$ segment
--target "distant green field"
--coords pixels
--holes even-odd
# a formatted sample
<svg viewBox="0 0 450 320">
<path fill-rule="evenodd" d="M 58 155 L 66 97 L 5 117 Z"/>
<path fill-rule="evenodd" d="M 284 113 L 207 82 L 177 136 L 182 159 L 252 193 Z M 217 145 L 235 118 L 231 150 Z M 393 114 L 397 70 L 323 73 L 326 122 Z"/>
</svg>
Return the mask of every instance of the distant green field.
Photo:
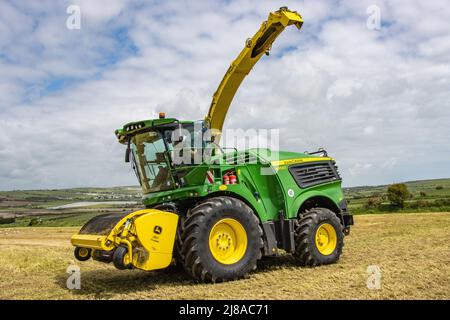
<svg viewBox="0 0 450 320">
<path fill-rule="evenodd" d="M 142 196 L 140 188 L 135 186 L 129 187 L 57 189 L 53 190 L 30 190 L 0 191 L 0 216 L 15 216 L 15 223 L 7 223 L 0 218 L 0 227 L 27 227 L 34 218 L 30 225 L 48 227 L 81 226 L 92 217 L 105 212 L 105 210 L 128 211 L 132 205 L 97 204 L 81 209 L 75 210 L 71 209 L 49 210 L 51 207 L 83 201 L 93 202 L 112 201 L 140 201 Z M 350 212 L 354 214 L 369 214 L 399 212 L 439 212 L 450 211 L 450 179 L 436 179 L 405 182 L 412 196 L 405 202 L 405 207 L 401 209 L 391 206 L 386 196 L 387 185 L 344 188 Z M 377 207 L 367 205 L 369 199 L 377 199 Z"/>
<path fill-rule="evenodd" d="M 28 209 L 46 209 L 51 207 L 58 206 L 75 202 L 86 201 L 140 201 L 142 197 L 141 189 L 138 187 L 134 187 L 94 188 L 57 189 L 47 190 L 26 190 L 0 191 L 0 212 L 6 210 L 11 211 L 11 207 L 15 210 Z"/>
<path fill-rule="evenodd" d="M 84 225 L 87 221 L 97 215 L 102 214 L 101 212 L 91 212 L 89 213 L 70 214 L 52 215 L 45 215 L 37 217 L 22 217 L 16 218 L 15 223 L 4 224 L 0 224 L 0 228 L 23 227 L 33 226 L 34 227 L 69 227 L 80 226 Z M 32 224 L 29 223 L 33 220 Z"/>
<path fill-rule="evenodd" d="M 389 212 L 439 212 L 449 211 L 450 207 L 450 179 L 435 179 L 431 180 L 427 180 L 411 181 L 405 182 L 411 195 L 405 204 L 405 208 L 401 209 L 391 206 L 386 197 L 386 192 L 389 185 L 371 186 L 364 186 L 344 188 L 350 211 L 355 214 Z M 367 203 L 370 198 L 374 198 L 380 200 L 380 205 L 376 208 L 371 208 L 367 207 Z"/>
<path fill-rule="evenodd" d="M 0 227 L 22 227 L 29 226 L 31 221 L 33 226 L 53 227 L 76 226 L 82 225 L 88 220 L 94 216 L 104 213 L 107 209 L 117 211 L 128 211 L 137 205 L 125 204 L 101 203 L 111 201 L 124 201 L 140 203 L 142 196 L 140 187 L 132 186 L 130 187 L 96 188 L 85 188 L 42 190 L 26 190 L 0 191 Z M 72 208 L 53 210 L 49 208 L 77 202 L 99 202 L 99 204 L 95 204 L 82 208 Z M 15 217 L 15 223 L 9 223 L 10 217 Z"/>
<path fill-rule="evenodd" d="M 126 200 L 138 198 L 142 196 L 140 187 L 132 186 L 130 187 L 95 188 L 84 188 L 62 189 L 38 190 L 24 190 L 0 191 L 0 200 L 17 200 L 35 202 L 44 202 L 48 203 L 53 201 L 58 203 L 65 202 L 103 200 Z"/>
</svg>

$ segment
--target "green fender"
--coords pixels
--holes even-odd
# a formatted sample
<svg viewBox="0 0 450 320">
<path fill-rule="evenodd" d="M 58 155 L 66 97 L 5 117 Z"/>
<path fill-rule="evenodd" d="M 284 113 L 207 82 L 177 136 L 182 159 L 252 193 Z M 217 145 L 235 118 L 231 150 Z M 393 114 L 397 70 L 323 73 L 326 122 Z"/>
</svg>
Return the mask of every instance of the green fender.
<svg viewBox="0 0 450 320">
<path fill-rule="evenodd" d="M 336 205 L 337 208 L 339 208 L 339 204 L 334 201 L 332 197 L 329 196 L 322 191 L 316 190 L 311 190 L 300 194 L 294 201 L 291 207 L 290 213 L 288 218 L 297 218 L 299 210 L 302 204 L 307 200 L 311 198 L 316 196 L 326 198 Z"/>
</svg>

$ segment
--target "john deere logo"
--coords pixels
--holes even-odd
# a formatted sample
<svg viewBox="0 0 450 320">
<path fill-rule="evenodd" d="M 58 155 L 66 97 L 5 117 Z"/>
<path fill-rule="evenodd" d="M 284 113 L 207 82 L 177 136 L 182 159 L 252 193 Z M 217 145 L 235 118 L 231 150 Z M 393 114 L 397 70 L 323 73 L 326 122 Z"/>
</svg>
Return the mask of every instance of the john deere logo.
<svg viewBox="0 0 450 320">
<path fill-rule="evenodd" d="M 161 234 L 162 232 L 162 227 L 158 226 L 155 226 L 153 232 L 156 234 Z"/>
</svg>

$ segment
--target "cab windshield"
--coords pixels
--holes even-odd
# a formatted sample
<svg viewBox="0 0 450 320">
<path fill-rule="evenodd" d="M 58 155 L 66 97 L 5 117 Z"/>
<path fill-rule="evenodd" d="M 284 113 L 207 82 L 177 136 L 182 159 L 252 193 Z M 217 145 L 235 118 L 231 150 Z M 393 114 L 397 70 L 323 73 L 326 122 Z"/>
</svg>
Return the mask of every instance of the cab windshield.
<svg viewBox="0 0 450 320">
<path fill-rule="evenodd" d="M 132 164 L 141 185 L 144 193 L 157 192 L 172 189 L 175 185 L 168 163 L 168 153 L 164 141 L 160 132 L 154 131 L 150 131 L 144 133 L 138 134 L 133 137 L 131 141 L 132 159 Z"/>
</svg>

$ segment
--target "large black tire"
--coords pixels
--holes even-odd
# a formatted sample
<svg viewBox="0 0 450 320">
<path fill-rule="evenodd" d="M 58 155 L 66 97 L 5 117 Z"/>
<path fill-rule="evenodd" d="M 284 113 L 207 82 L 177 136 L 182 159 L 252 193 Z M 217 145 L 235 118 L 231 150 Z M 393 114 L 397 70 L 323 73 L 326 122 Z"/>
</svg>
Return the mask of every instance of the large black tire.
<svg viewBox="0 0 450 320">
<path fill-rule="evenodd" d="M 128 252 L 128 248 L 125 246 L 120 245 L 114 251 L 112 260 L 115 267 L 120 270 L 131 269 L 132 265 L 128 263 L 126 264 L 124 261 L 125 256 Z"/>
<path fill-rule="evenodd" d="M 337 262 L 342 252 L 344 244 L 343 240 L 344 238 L 343 228 L 337 215 L 329 209 L 319 207 L 308 210 L 299 217 L 295 230 L 295 243 L 296 245 L 294 255 L 299 264 L 303 266 L 315 266 L 329 264 Z M 331 225 L 336 233 L 336 245 L 333 251 L 325 255 L 320 252 L 316 242 L 316 233 L 319 227 L 324 224 Z"/>
<path fill-rule="evenodd" d="M 248 273 L 257 268 L 257 261 L 262 257 L 263 241 L 263 232 L 258 219 L 250 208 L 243 202 L 234 198 L 224 196 L 211 198 L 193 208 L 190 212 L 184 223 L 184 229 L 181 236 L 182 248 L 181 252 L 184 258 L 184 262 L 185 270 L 198 281 L 207 282 L 218 282 L 239 279 L 247 276 Z M 217 222 L 227 218 L 230 218 L 238 221 L 245 231 L 247 241 L 247 245 L 242 257 L 237 262 L 230 264 L 224 264 L 215 259 L 210 249 L 209 241 L 210 233 Z"/>
<path fill-rule="evenodd" d="M 185 217 L 180 215 L 179 217 L 177 230 L 175 240 L 173 251 L 175 262 L 176 270 L 183 270 L 184 268 L 184 256 L 182 253 L 182 235 L 184 228 L 184 223 Z"/>
</svg>

